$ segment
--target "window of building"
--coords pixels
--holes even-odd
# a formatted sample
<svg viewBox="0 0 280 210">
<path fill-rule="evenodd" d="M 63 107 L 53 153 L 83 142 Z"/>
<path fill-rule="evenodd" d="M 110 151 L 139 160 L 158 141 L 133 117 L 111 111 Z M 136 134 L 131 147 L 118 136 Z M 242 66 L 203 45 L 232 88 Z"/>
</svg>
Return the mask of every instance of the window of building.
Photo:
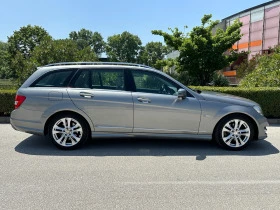
<svg viewBox="0 0 280 210">
<path fill-rule="evenodd" d="M 274 3 L 272 3 L 266 6 L 265 5 L 265 9 L 271 8 L 277 6 L 279 6 L 280 5 L 280 1 Z"/>
<path fill-rule="evenodd" d="M 241 13 L 239 16 L 240 18 L 246 16 L 250 15 L 250 12 L 243 12 L 245 13 Z"/>
<path fill-rule="evenodd" d="M 263 7 L 255 10 L 253 10 L 251 12 L 251 22 L 255 22 L 263 20 L 264 16 L 264 9 Z"/>
</svg>

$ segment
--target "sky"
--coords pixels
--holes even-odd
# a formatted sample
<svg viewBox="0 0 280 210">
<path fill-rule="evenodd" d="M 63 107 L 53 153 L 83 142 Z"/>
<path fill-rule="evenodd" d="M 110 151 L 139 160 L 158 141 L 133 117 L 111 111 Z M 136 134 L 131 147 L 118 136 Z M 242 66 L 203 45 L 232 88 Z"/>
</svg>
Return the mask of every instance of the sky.
<svg viewBox="0 0 280 210">
<path fill-rule="evenodd" d="M 75 0 L 14 0 L 0 0 L 0 5 L 1 9 L 0 16 L 0 41 L 7 42 L 7 37 L 12 35 L 13 32 L 28 24 L 42 26 L 55 39 L 61 39 L 68 38 L 71 31 L 77 31 L 83 28 L 93 31 L 99 31 L 106 42 L 108 36 L 121 33 L 126 31 L 139 36 L 143 44 L 152 41 L 163 41 L 162 37 L 151 34 L 151 30 L 159 30 L 168 31 L 168 28 L 173 28 L 177 27 L 185 33 L 195 26 L 200 25 L 200 21 L 204 14 L 213 14 L 213 20 L 220 20 L 248 8 L 267 2 L 268 0 L 193 0 L 143 0 L 139 1 L 129 0 Z M 183 28 L 188 25 L 188 29 Z"/>
</svg>

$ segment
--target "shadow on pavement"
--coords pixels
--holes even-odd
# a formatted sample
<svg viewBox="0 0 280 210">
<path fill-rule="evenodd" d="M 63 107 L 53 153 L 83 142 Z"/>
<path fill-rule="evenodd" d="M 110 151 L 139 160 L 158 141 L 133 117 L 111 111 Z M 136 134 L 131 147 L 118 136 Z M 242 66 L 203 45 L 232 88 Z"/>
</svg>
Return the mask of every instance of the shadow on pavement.
<svg viewBox="0 0 280 210">
<path fill-rule="evenodd" d="M 248 147 L 241 151 L 229 151 L 219 148 L 214 144 L 208 141 L 171 139 L 131 138 L 106 138 L 89 140 L 83 147 L 76 150 L 65 151 L 57 149 L 48 138 L 40 136 L 33 135 L 24 140 L 15 147 L 15 151 L 25 154 L 34 155 L 57 156 L 196 156 L 196 160 L 203 160 L 208 156 L 264 156 L 279 153 L 279 150 L 268 141 L 264 140 L 251 142 L 251 143 Z"/>
</svg>

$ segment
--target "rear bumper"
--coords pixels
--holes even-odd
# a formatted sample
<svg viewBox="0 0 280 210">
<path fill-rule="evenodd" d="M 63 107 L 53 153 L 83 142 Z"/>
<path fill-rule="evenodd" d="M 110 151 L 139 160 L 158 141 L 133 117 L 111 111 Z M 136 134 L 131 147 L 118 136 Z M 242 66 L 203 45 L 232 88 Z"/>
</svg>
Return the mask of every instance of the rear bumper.
<svg viewBox="0 0 280 210">
<path fill-rule="evenodd" d="M 18 118 L 19 110 L 16 110 L 12 111 L 10 119 L 11 126 L 16 130 L 32 134 L 40 135 L 44 135 L 44 130 L 42 125 L 40 121 L 33 121 L 29 119 L 26 119 Z"/>
</svg>

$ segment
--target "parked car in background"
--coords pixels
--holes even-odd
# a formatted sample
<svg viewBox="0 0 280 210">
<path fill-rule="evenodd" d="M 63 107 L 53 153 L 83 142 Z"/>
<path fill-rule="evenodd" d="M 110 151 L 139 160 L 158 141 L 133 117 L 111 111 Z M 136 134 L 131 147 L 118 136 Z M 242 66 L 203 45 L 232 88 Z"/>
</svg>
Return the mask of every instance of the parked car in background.
<svg viewBox="0 0 280 210">
<path fill-rule="evenodd" d="M 17 130 L 33 134 L 48 135 L 54 144 L 60 149 L 74 149 L 84 144 L 88 138 L 102 134 L 112 136 L 116 134 L 126 136 L 161 136 L 173 138 L 178 137 L 193 139 L 215 140 L 221 147 L 232 150 L 239 150 L 247 146 L 252 140 L 263 139 L 267 137 L 266 131 L 267 119 L 263 116 L 261 108 L 257 103 L 244 98 L 212 92 L 197 92 L 187 87 L 161 71 L 142 65 L 126 63 L 104 63 L 96 62 L 74 63 L 55 63 L 37 69 L 18 90 L 15 100 L 15 109 L 11 114 L 11 124 Z"/>
</svg>

